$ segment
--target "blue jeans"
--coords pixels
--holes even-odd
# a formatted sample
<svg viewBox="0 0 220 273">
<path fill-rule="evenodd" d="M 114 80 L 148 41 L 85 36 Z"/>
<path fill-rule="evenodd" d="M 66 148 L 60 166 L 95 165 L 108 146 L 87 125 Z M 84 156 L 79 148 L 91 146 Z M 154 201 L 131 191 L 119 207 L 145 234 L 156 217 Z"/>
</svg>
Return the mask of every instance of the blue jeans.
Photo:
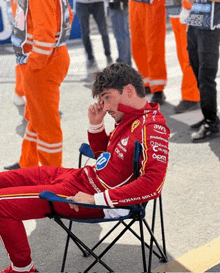
<svg viewBox="0 0 220 273">
<path fill-rule="evenodd" d="M 102 37 L 103 44 L 104 48 L 104 52 L 106 56 L 107 57 L 111 55 L 110 48 L 109 36 L 108 36 L 104 7 L 104 2 L 86 3 L 87 4 L 84 3 L 76 2 L 76 12 L 78 16 L 79 19 L 83 43 L 89 60 L 94 59 L 94 57 L 90 38 L 89 33 L 90 28 L 89 25 L 89 18 L 90 14 L 92 14 L 98 26 L 99 31 Z"/>
<path fill-rule="evenodd" d="M 119 56 L 117 61 L 120 62 L 124 62 L 130 65 L 131 65 L 131 56 L 130 35 L 129 31 L 128 14 L 128 7 L 124 7 L 122 10 L 119 6 L 119 8 L 109 8 L 109 15 L 111 19 L 113 32 L 115 37 L 118 49 L 118 52 Z"/>
</svg>

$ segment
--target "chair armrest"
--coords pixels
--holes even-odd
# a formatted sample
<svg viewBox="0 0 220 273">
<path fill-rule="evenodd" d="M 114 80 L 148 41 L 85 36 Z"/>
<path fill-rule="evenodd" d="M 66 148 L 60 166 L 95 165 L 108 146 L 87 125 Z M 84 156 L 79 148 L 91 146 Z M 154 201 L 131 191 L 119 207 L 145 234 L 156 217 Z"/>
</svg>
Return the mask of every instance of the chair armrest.
<svg viewBox="0 0 220 273">
<path fill-rule="evenodd" d="M 96 205 L 84 203 L 81 203 L 70 200 L 67 200 L 67 199 L 60 196 L 50 191 L 44 191 L 39 194 L 39 196 L 40 198 L 46 200 L 50 202 L 60 202 L 72 204 L 79 206 L 90 208 L 101 209 L 115 209 L 108 206 L 100 205 Z M 121 207 L 116 207 L 118 210 L 118 208 L 129 209 L 134 209 L 137 207 L 133 206 L 119 206 Z"/>
</svg>

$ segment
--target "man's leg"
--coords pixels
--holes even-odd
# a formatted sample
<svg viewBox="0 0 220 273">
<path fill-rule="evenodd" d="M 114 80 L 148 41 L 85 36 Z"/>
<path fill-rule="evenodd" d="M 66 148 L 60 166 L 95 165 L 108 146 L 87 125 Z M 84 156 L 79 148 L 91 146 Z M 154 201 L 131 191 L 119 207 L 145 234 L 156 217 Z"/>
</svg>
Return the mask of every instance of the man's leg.
<svg viewBox="0 0 220 273">
<path fill-rule="evenodd" d="M 76 4 L 76 12 L 78 16 L 80 24 L 82 39 L 87 56 L 89 60 L 94 59 L 93 51 L 92 50 L 92 46 L 89 34 L 90 34 L 89 25 L 90 7 L 91 4 L 86 4 L 78 2 Z"/>
<path fill-rule="evenodd" d="M 24 86 L 25 86 L 27 102 L 27 106 L 29 111 L 29 116 L 30 126 L 27 127 L 28 131 L 25 136 L 22 145 L 22 153 L 20 158 L 19 165 L 23 168 L 32 166 L 31 154 L 36 153 L 38 160 L 42 166 L 61 166 L 62 162 L 62 132 L 60 122 L 59 107 L 60 95 L 59 88 L 68 71 L 69 63 L 69 57 L 66 46 L 62 46 L 55 49 L 49 63 L 43 68 L 37 71 L 31 71 L 27 68 L 24 73 L 26 77 Z M 31 150 L 33 146 L 31 142 L 35 142 L 36 151 Z"/>
<path fill-rule="evenodd" d="M 120 7 L 116 8 L 109 8 L 109 15 L 111 20 L 113 33 L 116 40 L 118 51 L 118 57 L 117 61 L 122 62 L 126 62 L 123 55 L 124 55 L 123 51 L 125 50 L 124 46 L 124 42 L 123 35 L 124 37 L 123 28 L 123 23 L 124 25 L 123 18 L 123 12 Z"/>
<path fill-rule="evenodd" d="M 203 114 L 206 119 L 212 121 L 214 124 L 217 120 L 217 100 L 216 81 L 215 81 L 218 68 L 219 53 L 219 49 L 220 29 L 216 29 L 214 30 L 205 30 L 199 31 L 200 34 L 198 38 L 199 48 L 198 46 L 199 62 L 200 64 L 198 78 L 200 94 L 201 94 L 201 106 Z"/>
<path fill-rule="evenodd" d="M 125 62 L 130 65 L 131 65 L 131 46 L 130 33 L 129 29 L 128 12 L 128 7 L 124 7 L 123 11 L 123 15 L 124 35 L 124 47 L 125 51 L 124 56 Z"/>
<path fill-rule="evenodd" d="M 104 52 L 107 58 L 108 57 L 111 55 L 109 38 L 108 34 L 106 21 L 104 7 L 104 2 L 95 2 L 97 3 L 93 3 L 92 13 L 95 20 L 98 26 L 99 31 L 102 37 L 103 44 L 104 48 Z"/>
<path fill-rule="evenodd" d="M 38 197 L 39 193 L 45 190 L 48 190 L 63 196 L 74 196 L 79 190 L 84 190 L 82 184 L 83 184 L 80 177 L 80 171 L 72 169 L 67 169 L 56 167 L 47 166 L 45 167 L 35 167 L 0 173 L 0 235 L 2 238 L 13 265 L 17 267 L 27 267 L 31 262 L 31 251 L 28 242 L 26 233 L 22 221 L 24 220 L 44 218 L 46 214 L 50 212 L 49 203 L 45 200 L 43 200 Z M 96 217 L 104 215 L 102 210 L 92 210 L 88 212 L 88 209 L 82 208 L 77 212 L 74 210 L 70 209 L 69 205 L 64 203 L 56 203 L 54 206 L 57 212 L 68 217 Z M 85 190 L 87 193 L 94 194 L 94 189 L 89 190 L 88 186 Z"/>
</svg>

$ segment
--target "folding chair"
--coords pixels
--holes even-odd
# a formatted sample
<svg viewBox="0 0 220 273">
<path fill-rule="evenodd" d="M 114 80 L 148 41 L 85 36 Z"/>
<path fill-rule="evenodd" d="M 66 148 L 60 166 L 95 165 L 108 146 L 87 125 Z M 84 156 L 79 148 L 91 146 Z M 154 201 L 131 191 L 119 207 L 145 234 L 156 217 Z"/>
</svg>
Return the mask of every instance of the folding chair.
<svg viewBox="0 0 220 273">
<path fill-rule="evenodd" d="M 124 217 L 108 219 L 103 218 L 89 219 L 73 219 L 57 214 L 53 206 L 53 202 L 63 202 L 75 204 L 79 206 L 83 206 L 91 209 L 96 208 L 102 209 L 111 207 L 105 206 L 99 206 L 74 202 L 61 197 L 49 191 L 45 191 L 39 194 L 40 198 L 48 200 L 51 209 L 51 213 L 46 215 L 60 225 L 67 233 L 67 237 L 62 264 L 61 272 L 64 272 L 69 243 L 70 238 L 75 243 L 82 252 L 84 257 L 93 256 L 95 260 L 82 272 L 87 272 L 97 263 L 99 263 L 110 272 L 114 272 L 114 270 L 107 265 L 102 259 L 104 256 L 124 234 L 128 229 L 141 243 L 143 270 L 145 272 L 151 272 L 152 255 L 155 255 L 162 262 L 167 262 L 163 217 L 162 202 L 162 196 L 159 197 L 160 223 L 161 226 L 162 248 L 160 246 L 154 234 L 156 214 L 156 207 L 157 199 L 153 199 L 153 208 L 151 229 L 145 217 L 145 210 L 148 202 L 132 206 L 123 206 L 119 208 L 125 208 L 130 210 L 129 214 Z M 108 233 L 97 242 L 94 247 L 90 248 L 71 231 L 73 222 L 87 223 L 95 223 L 112 222 L 114 221 L 117 223 L 107 232 Z M 94 251 L 113 231 L 117 229 L 119 225 L 123 226 L 122 230 L 108 246 L 98 255 Z M 139 158 L 141 151 L 141 144 L 136 140 L 135 145 L 133 163 L 134 174 L 137 179 L 139 173 Z M 80 148 L 79 161 L 79 167 L 81 167 L 83 155 L 87 157 L 95 159 L 89 145 L 85 143 L 83 143 Z M 148 245 L 144 239 L 144 228 L 146 228 L 150 236 L 150 241 Z M 132 228 L 132 225 L 137 222 L 139 223 L 140 235 Z M 148 266 L 147 267 L 146 259 L 145 248 L 146 246 L 149 250 Z M 69 226 L 63 223 L 62 219 L 69 219 Z"/>
</svg>

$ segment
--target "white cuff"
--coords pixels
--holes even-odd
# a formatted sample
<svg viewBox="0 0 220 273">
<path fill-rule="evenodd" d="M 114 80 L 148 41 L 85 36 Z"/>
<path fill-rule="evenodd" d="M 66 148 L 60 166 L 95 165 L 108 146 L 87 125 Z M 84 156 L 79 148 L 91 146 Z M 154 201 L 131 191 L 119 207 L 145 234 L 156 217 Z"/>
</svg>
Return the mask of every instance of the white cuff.
<svg viewBox="0 0 220 273">
<path fill-rule="evenodd" d="M 102 192 L 103 193 L 98 193 L 94 194 L 95 205 L 103 205 L 107 206 L 107 205 L 104 198 L 104 193 Z"/>
<path fill-rule="evenodd" d="M 103 121 L 99 124 L 95 125 L 89 124 L 88 132 L 89 131 L 91 133 L 98 133 L 103 131 L 104 129 L 104 121 Z"/>
</svg>

